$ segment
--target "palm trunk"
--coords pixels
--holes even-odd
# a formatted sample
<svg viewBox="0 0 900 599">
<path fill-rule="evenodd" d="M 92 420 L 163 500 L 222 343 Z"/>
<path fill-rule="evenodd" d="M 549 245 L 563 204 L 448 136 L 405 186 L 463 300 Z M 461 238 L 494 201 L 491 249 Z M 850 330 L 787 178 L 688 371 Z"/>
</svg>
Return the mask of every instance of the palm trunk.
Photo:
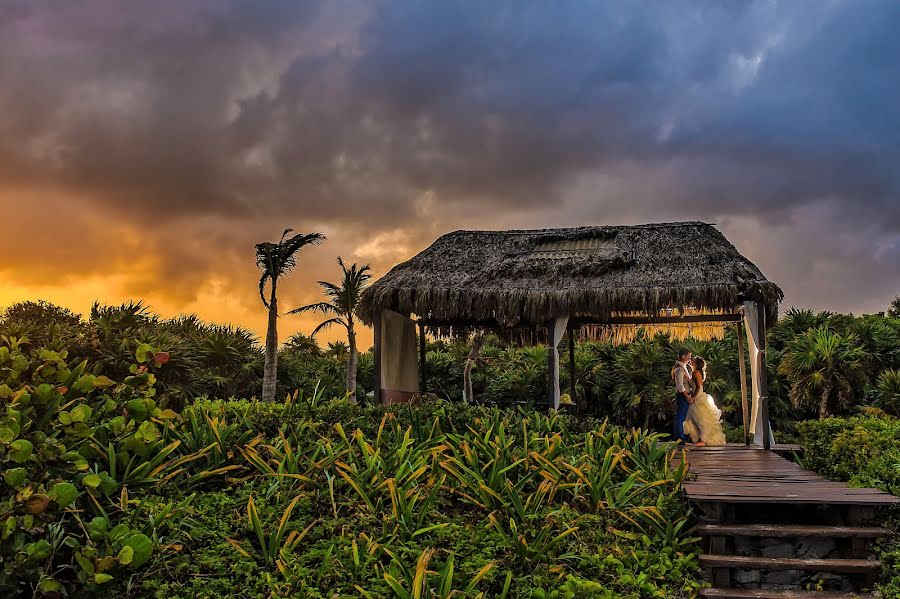
<svg viewBox="0 0 900 599">
<path fill-rule="evenodd" d="M 823 391 L 820 398 L 819 407 L 819 420 L 823 420 L 829 416 L 829 400 L 831 389 L 831 385 L 827 385 Z"/>
<path fill-rule="evenodd" d="M 484 342 L 484 336 L 477 333 L 473 340 L 473 343 L 465 363 L 464 372 L 464 402 L 472 403 L 474 397 L 472 379 L 472 370 L 476 363 L 482 346 Z"/>
<path fill-rule="evenodd" d="M 358 352 L 356 344 L 356 337 L 352 317 L 348 317 L 348 338 L 349 352 L 346 377 L 346 389 L 349 395 L 350 403 L 357 404 L 357 396 L 356 392 L 357 386 L 357 374 Z"/>
<path fill-rule="evenodd" d="M 273 277 L 269 306 L 268 322 L 265 351 L 265 359 L 262 390 L 262 401 L 274 402 L 277 382 L 278 339 L 277 328 L 277 320 L 278 314 L 277 310 L 276 283 Z"/>
</svg>

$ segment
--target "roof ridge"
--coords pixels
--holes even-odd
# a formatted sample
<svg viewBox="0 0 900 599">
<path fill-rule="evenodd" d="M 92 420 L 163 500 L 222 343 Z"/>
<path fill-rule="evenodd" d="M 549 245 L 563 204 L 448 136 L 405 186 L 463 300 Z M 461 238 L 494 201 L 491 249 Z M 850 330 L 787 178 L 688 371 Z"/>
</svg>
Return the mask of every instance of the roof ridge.
<svg viewBox="0 0 900 599">
<path fill-rule="evenodd" d="M 529 229 L 516 229 L 502 230 L 480 229 L 462 229 L 451 231 L 444 235 L 471 233 L 501 235 L 523 235 L 544 233 L 551 232 L 602 229 L 637 229 L 660 228 L 667 228 L 683 226 L 702 226 L 715 228 L 717 224 L 700 221 L 677 221 L 673 222 L 650 223 L 631 225 L 622 224 L 616 225 L 585 225 L 566 227 L 560 227 Z"/>
</svg>

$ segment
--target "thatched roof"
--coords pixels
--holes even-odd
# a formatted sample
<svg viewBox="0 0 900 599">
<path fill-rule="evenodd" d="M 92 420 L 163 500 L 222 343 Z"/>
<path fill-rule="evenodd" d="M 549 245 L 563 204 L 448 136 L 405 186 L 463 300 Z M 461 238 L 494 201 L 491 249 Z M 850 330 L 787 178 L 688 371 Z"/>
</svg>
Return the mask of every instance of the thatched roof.
<svg viewBox="0 0 900 599">
<path fill-rule="evenodd" d="M 747 259 L 711 224 L 694 222 L 628 226 L 597 226 L 557 229 L 494 231 L 456 231 L 442 236 L 424 251 L 392 269 L 362 294 L 358 315 L 369 324 L 380 310 L 388 309 L 459 327 L 480 326 L 499 328 L 542 324 L 561 314 L 578 315 L 601 323 L 615 314 L 636 313 L 655 315 L 668 308 L 732 312 L 745 298 L 766 303 L 772 323 L 783 295 L 778 286 L 768 281 L 757 267 Z"/>
</svg>

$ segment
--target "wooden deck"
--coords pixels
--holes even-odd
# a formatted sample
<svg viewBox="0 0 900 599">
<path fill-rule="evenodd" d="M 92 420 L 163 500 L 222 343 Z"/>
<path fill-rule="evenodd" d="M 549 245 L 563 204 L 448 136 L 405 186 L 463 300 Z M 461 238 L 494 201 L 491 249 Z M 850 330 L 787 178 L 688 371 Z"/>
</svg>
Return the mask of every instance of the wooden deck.
<svg viewBox="0 0 900 599">
<path fill-rule="evenodd" d="M 755 446 L 747 447 L 739 443 L 716 447 L 688 447 L 685 453 L 693 479 L 686 481 L 683 485 L 689 499 L 696 502 L 753 503 L 761 504 L 770 503 L 850 505 L 873 507 L 900 503 L 900 498 L 876 489 L 864 488 L 851 488 L 841 482 L 831 481 L 805 469 L 772 451 L 767 451 Z"/>
<path fill-rule="evenodd" d="M 683 484 L 687 497 L 697 511 L 699 533 L 703 550 L 699 563 L 709 570 L 713 587 L 701 591 L 701 596 L 725 599 L 791 599 L 819 597 L 849 598 L 859 596 L 851 592 L 872 588 L 881 565 L 872 555 L 868 545 L 872 540 L 892 534 L 888 529 L 870 526 L 878 507 L 900 503 L 900 498 L 876 489 L 852 488 L 843 483 L 828 480 L 783 457 L 794 452 L 789 448 L 773 447 L 773 451 L 736 444 L 717 447 L 689 447 L 673 459 L 687 459 L 690 474 Z M 802 586 L 822 577 L 826 573 L 833 592 L 825 593 L 801 591 Z"/>
</svg>

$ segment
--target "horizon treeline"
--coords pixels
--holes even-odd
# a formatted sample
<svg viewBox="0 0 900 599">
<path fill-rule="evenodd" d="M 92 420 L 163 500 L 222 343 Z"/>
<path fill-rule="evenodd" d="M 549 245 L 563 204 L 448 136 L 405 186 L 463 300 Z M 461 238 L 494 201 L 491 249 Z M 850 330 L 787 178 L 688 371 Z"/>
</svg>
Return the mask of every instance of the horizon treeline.
<svg viewBox="0 0 900 599">
<path fill-rule="evenodd" d="M 141 302 L 94 306 L 85 317 L 46 301 L 23 301 L 0 312 L 0 333 L 6 346 L 13 342 L 30 350 L 64 351 L 68 362 L 87 360 L 89 369 L 116 378 L 127 376 L 135 349 L 143 343 L 170 354 L 169 363 L 156 375 L 159 404 L 179 410 L 199 398 L 259 397 L 263 373 L 264 349 L 255 333 L 240 327 L 205 322 L 193 314 L 163 319 Z M 791 308 L 770 331 L 768 348 L 770 412 L 776 431 L 792 432 L 793 421 L 853 413 L 874 407 L 896 417 L 900 414 L 900 314 L 893 305 L 887 313 L 858 316 Z M 607 343 L 578 342 L 575 351 L 575 395 L 569 398 L 570 381 L 568 349 L 561 346 L 561 383 L 567 410 L 608 418 L 619 424 L 664 430 L 671 418 L 672 405 L 669 372 L 680 343 L 661 336 L 641 336 L 632 343 L 617 347 Z M 541 406 L 546 400 L 547 376 L 546 347 L 510 347 L 489 335 L 471 372 L 475 402 L 503 405 L 516 404 Z M 278 349 L 277 400 L 296 391 L 311 395 L 317 388 L 326 396 L 343 397 L 346 392 L 347 343 L 337 341 L 321 346 L 314 337 L 299 333 L 288 338 Z M 723 340 L 683 342 L 708 362 L 708 387 L 731 425 L 740 425 L 740 391 L 736 333 L 730 328 Z M 464 340 L 429 339 L 426 359 L 428 391 L 451 402 L 463 400 L 463 372 L 471 344 Z M 374 361 L 371 348 L 359 353 L 356 371 L 357 394 L 361 402 L 371 401 Z"/>
</svg>

